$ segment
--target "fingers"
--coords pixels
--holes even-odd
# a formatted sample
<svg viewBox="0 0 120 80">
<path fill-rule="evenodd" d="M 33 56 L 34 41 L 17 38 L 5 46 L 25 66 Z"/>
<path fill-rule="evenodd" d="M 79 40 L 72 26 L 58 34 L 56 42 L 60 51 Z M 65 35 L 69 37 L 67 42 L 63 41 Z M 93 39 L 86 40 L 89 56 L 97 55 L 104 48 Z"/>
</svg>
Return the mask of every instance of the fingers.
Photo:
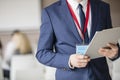
<svg viewBox="0 0 120 80">
<path fill-rule="evenodd" d="M 118 54 L 118 46 L 115 43 L 108 43 L 107 46 L 105 47 L 105 48 L 104 47 L 99 49 L 98 51 L 102 55 L 109 58 L 114 58 Z M 107 47 L 107 48 L 106 47 Z M 109 47 L 109 48 L 108 48 Z"/>
<path fill-rule="evenodd" d="M 109 50 L 107 49 L 100 48 L 98 52 L 102 55 L 104 56 L 108 56 L 109 54 Z"/>
<path fill-rule="evenodd" d="M 108 49 L 101 48 L 100 47 L 99 52 L 108 52 L 110 50 Z"/>
<path fill-rule="evenodd" d="M 78 64 L 77 67 L 78 68 L 83 68 L 87 66 L 87 63 L 80 63 L 82 64 Z"/>
<path fill-rule="evenodd" d="M 107 46 L 111 48 L 115 48 L 117 45 L 118 44 L 112 43 L 108 43 Z"/>
<path fill-rule="evenodd" d="M 104 54 L 109 53 L 110 49 L 108 49 L 100 48 L 98 52 Z"/>
<path fill-rule="evenodd" d="M 89 57 L 88 59 L 82 59 L 77 62 L 79 63 L 86 63 L 90 61 Z"/>
<path fill-rule="evenodd" d="M 77 62 L 82 63 L 86 63 L 90 61 L 90 58 L 87 56 L 82 55 L 78 55 L 78 57 L 77 57 L 79 61 Z"/>
<path fill-rule="evenodd" d="M 90 58 L 86 59 L 83 59 L 78 61 L 78 68 L 82 68 L 87 66 L 87 65 L 90 60 Z"/>
<path fill-rule="evenodd" d="M 75 67 L 79 68 L 86 67 L 86 66 L 90 60 L 91 59 L 87 56 L 85 56 L 77 54 L 74 54 L 70 56 L 70 64 Z"/>
<path fill-rule="evenodd" d="M 80 55 L 78 54 L 77 58 L 80 59 L 86 59 L 90 57 L 84 55 Z"/>
<path fill-rule="evenodd" d="M 100 48 L 98 51 L 100 54 L 104 54 L 102 55 L 108 54 L 112 52 L 117 51 L 118 48 L 116 44 L 114 43 L 109 43 L 104 47 Z"/>
</svg>

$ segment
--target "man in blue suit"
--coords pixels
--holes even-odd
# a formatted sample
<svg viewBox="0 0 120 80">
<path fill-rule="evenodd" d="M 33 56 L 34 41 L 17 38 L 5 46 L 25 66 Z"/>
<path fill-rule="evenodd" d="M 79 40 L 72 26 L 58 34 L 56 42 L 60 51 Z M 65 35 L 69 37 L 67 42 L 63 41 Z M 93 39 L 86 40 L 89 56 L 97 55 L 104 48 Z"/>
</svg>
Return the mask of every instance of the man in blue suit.
<svg viewBox="0 0 120 80">
<path fill-rule="evenodd" d="M 86 55 L 84 55 L 76 54 L 76 46 L 77 44 L 81 45 L 85 44 L 89 44 L 94 35 L 96 31 L 100 31 L 104 29 L 112 28 L 111 19 L 109 6 L 110 5 L 100 0 L 59 0 L 59 1 L 55 3 L 44 9 L 43 8 L 42 15 L 42 24 L 40 28 L 40 36 L 38 45 L 38 49 L 36 55 L 37 58 L 39 62 L 48 66 L 54 67 L 57 68 L 56 73 L 56 80 L 111 80 L 109 73 L 108 67 L 105 56 L 113 60 L 117 59 L 119 56 L 118 52 L 119 53 L 120 51 L 117 45 L 115 44 L 110 43 L 106 45 L 108 47 L 112 49 L 102 48 L 97 51 L 105 57 L 94 59 L 90 59 L 90 57 Z"/>
</svg>

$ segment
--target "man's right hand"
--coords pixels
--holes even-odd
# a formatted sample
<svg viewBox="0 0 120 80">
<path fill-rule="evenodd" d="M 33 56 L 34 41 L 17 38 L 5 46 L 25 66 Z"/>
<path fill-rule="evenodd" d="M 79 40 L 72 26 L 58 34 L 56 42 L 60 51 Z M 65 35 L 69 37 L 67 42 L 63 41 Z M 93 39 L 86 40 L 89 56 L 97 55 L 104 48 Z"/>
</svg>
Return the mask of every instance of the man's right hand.
<svg viewBox="0 0 120 80">
<path fill-rule="evenodd" d="M 90 61 L 90 57 L 78 54 L 72 54 L 69 59 L 70 61 L 70 65 L 74 67 L 81 68 L 86 67 L 89 61 Z"/>
</svg>

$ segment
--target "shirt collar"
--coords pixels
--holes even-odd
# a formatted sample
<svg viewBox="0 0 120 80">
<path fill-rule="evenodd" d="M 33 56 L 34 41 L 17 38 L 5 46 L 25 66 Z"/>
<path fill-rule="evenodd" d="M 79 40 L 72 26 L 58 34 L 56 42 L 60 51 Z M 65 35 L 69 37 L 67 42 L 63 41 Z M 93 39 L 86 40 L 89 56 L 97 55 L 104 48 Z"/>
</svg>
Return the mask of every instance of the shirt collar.
<svg viewBox="0 0 120 80">
<path fill-rule="evenodd" d="M 79 4 L 80 4 L 84 7 L 82 8 L 86 8 L 87 4 L 87 1 L 89 0 L 83 0 L 79 3 L 75 0 L 67 0 L 68 2 L 72 7 L 72 8 L 76 10 L 77 9 Z"/>
<path fill-rule="evenodd" d="M 79 4 L 76 0 L 67 0 L 68 2 L 74 10 L 76 10 Z"/>
<path fill-rule="evenodd" d="M 87 1 L 89 0 L 83 0 L 79 3 L 84 7 L 88 6 L 87 5 Z"/>
</svg>

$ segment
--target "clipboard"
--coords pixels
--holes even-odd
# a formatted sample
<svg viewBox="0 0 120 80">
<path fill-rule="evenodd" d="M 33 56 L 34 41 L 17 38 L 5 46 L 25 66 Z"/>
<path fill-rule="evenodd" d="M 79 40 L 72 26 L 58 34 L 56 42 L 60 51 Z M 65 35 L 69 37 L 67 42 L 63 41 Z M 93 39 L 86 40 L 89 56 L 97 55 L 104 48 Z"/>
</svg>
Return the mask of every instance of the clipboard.
<svg viewBox="0 0 120 80">
<path fill-rule="evenodd" d="M 103 56 L 98 53 L 99 48 L 106 46 L 106 44 L 110 42 L 113 43 L 117 43 L 120 38 L 120 27 L 115 28 L 108 29 L 101 31 L 97 31 L 94 36 L 89 45 L 87 50 L 85 54 L 86 55 L 90 56 L 91 60 L 92 59 L 103 57 Z"/>
</svg>

